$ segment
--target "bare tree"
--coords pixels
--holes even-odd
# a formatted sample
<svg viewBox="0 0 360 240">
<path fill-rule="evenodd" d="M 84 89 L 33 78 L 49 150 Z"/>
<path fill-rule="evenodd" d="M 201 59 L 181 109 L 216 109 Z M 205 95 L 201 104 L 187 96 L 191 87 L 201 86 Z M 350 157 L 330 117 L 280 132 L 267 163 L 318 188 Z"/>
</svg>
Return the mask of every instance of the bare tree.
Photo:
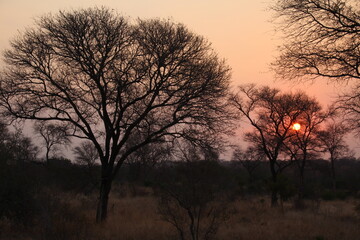
<svg viewBox="0 0 360 240">
<path fill-rule="evenodd" d="M 75 154 L 75 159 L 76 163 L 83 165 L 87 165 L 88 167 L 92 167 L 96 164 L 96 160 L 100 159 L 99 158 L 98 152 L 96 148 L 93 143 L 89 141 L 85 141 L 80 144 L 80 145 L 75 147 L 73 150 L 74 156 Z"/>
<path fill-rule="evenodd" d="M 305 168 L 307 163 L 309 159 L 314 158 L 318 155 L 321 150 L 321 144 L 318 139 L 317 133 L 319 130 L 321 125 L 327 118 L 331 113 L 322 111 L 321 105 L 314 99 L 308 98 L 308 105 L 307 109 L 302 112 L 297 118 L 296 123 L 299 124 L 300 128 L 294 128 L 292 129 L 294 133 L 290 138 L 286 140 L 285 145 L 286 149 L 288 150 L 295 161 L 299 169 L 298 199 L 299 206 L 302 207 L 302 200 L 304 195 L 305 175 Z"/>
<path fill-rule="evenodd" d="M 147 176 L 151 169 L 153 169 L 158 164 L 169 159 L 172 151 L 170 150 L 173 148 L 173 144 L 168 142 L 155 142 L 147 145 L 141 148 L 134 152 L 127 158 L 126 162 L 128 165 L 132 174 L 131 173 L 131 177 L 133 181 L 141 180 L 145 180 Z M 141 141 L 145 136 L 140 133 L 133 135 L 128 141 L 128 146 L 130 147 L 136 144 L 136 142 Z M 135 191 L 135 188 L 132 189 Z"/>
<path fill-rule="evenodd" d="M 99 154 L 94 144 L 90 141 L 83 141 L 77 146 L 73 149 L 73 153 L 75 157 L 75 162 L 80 165 L 86 166 L 86 168 L 84 172 L 88 178 L 90 182 L 87 182 L 83 188 L 87 188 L 86 192 L 90 193 L 91 192 L 99 186 L 99 179 L 98 175 L 96 171 L 96 167 L 97 161 L 99 161 Z"/>
<path fill-rule="evenodd" d="M 11 152 L 8 146 L 9 146 L 11 135 L 8 129 L 8 127 L 6 123 L 2 120 L 0 120 L 0 166 L 3 170 L 9 159 L 11 155 Z"/>
<path fill-rule="evenodd" d="M 321 143 L 324 150 L 329 153 L 330 157 L 331 170 L 332 186 L 334 193 L 336 190 L 336 179 L 335 162 L 341 158 L 347 156 L 350 152 L 348 146 L 345 142 L 345 137 L 351 129 L 342 123 L 332 120 L 327 122 L 323 130 L 317 131 L 317 136 Z"/>
<path fill-rule="evenodd" d="M 26 161 L 35 161 L 39 152 L 39 150 L 37 146 L 33 143 L 29 137 L 25 136 L 22 134 L 15 134 L 13 135 L 12 136 L 10 149 L 12 152 L 12 156 L 15 161 L 19 164 L 23 164 Z"/>
<path fill-rule="evenodd" d="M 164 20 L 139 20 L 132 24 L 126 19 L 105 8 L 93 8 L 77 11 L 61 11 L 57 14 L 44 16 L 36 22 L 36 27 L 27 31 L 11 42 L 11 49 L 5 52 L 5 60 L 7 64 L 0 86 L 0 103 L 9 115 L 17 118 L 47 121 L 57 121 L 67 125 L 70 134 L 78 138 L 90 140 L 97 149 L 101 165 L 101 182 L 97 215 L 97 221 L 104 221 L 107 216 L 108 197 L 113 180 L 124 162 L 131 154 L 149 143 L 163 141 L 172 137 L 187 137 L 198 138 L 203 133 L 213 135 L 226 125 L 228 113 L 224 99 L 227 93 L 229 81 L 229 67 L 213 52 L 209 43 L 203 38 L 191 32 L 183 25 Z M 126 147 L 129 139 L 135 132 L 141 132 L 145 137 L 130 147 Z"/>
<path fill-rule="evenodd" d="M 9 125 L 4 123 L 5 122 L 0 122 L 1 137 L 0 140 L 0 148 L 1 160 L 3 164 L 16 164 L 20 166 L 24 164 L 24 162 L 28 162 L 35 161 L 37 157 L 39 150 L 37 146 L 33 143 L 31 139 L 23 134 L 23 126 L 21 123 L 20 125 L 14 124 L 12 126 L 13 130 L 9 131 Z"/>
<path fill-rule="evenodd" d="M 348 130 L 354 131 L 359 138 L 360 134 L 360 84 L 358 84 L 355 86 L 349 91 L 345 93 L 341 94 L 334 104 L 337 110 L 342 112 L 343 116 L 343 120 L 346 124 L 346 126 L 350 129 Z"/>
<path fill-rule="evenodd" d="M 238 162 L 245 168 L 249 175 L 249 179 L 251 183 L 253 180 L 253 173 L 254 171 L 261 163 L 262 162 L 266 160 L 266 157 L 262 149 L 259 149 L 253 146 L 250 146 L 243 150 L 239 147 L 235 148 L 235 149 L 232 156 L 232 161 L 236 161 Z"/>
<path fill-rule="evenodd" d="M 322 77 L 332 80 L 346 82 L 354 80 L 355 84 L 352 90 L 340 96 L 337 102 L 337 107 L 343 110 L 347 120 L 356 130 L 360 129 L 359 119 L 360 101 L 359 92 L 360 84 L 355 80 L 360 79 L 360 63 L 359 59 L 360 45 L 360 5 L 358 1 L 354 0 L 277 0 L 272 7 L 276 14 L 275 20 L 278 20 L 278 25 L 284 34 L 285 41 L 284 45 L 280 48 L 280 55 L 273 64 L 273 68 L 279 77 L 285 79 L 290 79 L 307 80 Z"/>
<path fill-rule="evenodd" d="M 304 111 L 308 110 L 312 103 L 311 99 L 304 93 L 290 94 L 282 94 L 276 89 L 272 89 L 268 87 L 257 87 L 253 84 L 239 87 L 239 92 L 232 97 L 232 102 L 235 107 L 243 118 L 247 120 L 255 130 L 246 134 L 245 139 L 255 145 L 262 150 L 268 159 L 272 178 L 272 183 L 276 185 L 278 175 L 286 165 L 281 165 L 278 160 L 280 155 L 284 150 L 284 142 L 295 134 L 291 128 Z M 272 191 L 271 201 L 273 206 L 278 205 L 278 194 L 275 187 Z"/>
<path fill-rule="evenodd" d="M 159 183 L 160 188 L 159 211 L 164 220 L 170 223 L 177 231 L 181 240 L 191 239 L 194 240 L 208 240 L 214 238 L 220 225 L 223 224 L 228 216 L 228 202 L 225 184 L 228 180 L 221 167 L 217 161 L 206 159 L 205 154 L 199 155 L 193 152 L 193 149 L 188 149 L 189 152 L 184 157 L 184 161 L 177 162 L 172 168 L 166 168 Z M 188 158 L 192 155 L 192 159 Z"/>
<path fill-rule="evenodd" d="M 66 127 L 59 125 L 50 124 L 42 122 L 38 122 L 34 124 L 34 128 L 35 132 L 40 135 L 40 136 L 43 140 L 44 141 L 46 150 L 45 155 L 46 163 L 49 164 L 50 154 L 52 151 L 54 155 L 59 149 L 59 145 L 67 146 L 71 142 L 68 136 L 66 134 Z"/>
<path fill-rule="evenodd" d="M 276 13 L 276 19 L 279 20 L 279 25 L 285 36 L 285 43 L 281 48 L 281 54 L 274 63 L 274 68 L 276 72 L 281 78 L 288 79 L 296 79 L 324 77 L 332 79 L 344 81 L 354 79 L 360 79 L 360 64 L 359 60 L 360 40 L 360 4 L 355 0 L 277 0 L 273 7 Z"/>
</svg>

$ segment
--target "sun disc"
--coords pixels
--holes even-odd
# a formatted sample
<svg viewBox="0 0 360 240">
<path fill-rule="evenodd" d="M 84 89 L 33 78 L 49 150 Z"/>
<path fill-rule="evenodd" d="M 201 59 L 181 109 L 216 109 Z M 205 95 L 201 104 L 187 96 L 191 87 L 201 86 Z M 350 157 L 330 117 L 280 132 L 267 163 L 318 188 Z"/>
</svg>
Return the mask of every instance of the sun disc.
<svg viewBox="0 0 360 240">
<path fill-rule="evenodd" d="M 296 131 L 300 130 L 301 129 L 301 125 L 299 123 L 295 123 L 294 125 L 293 123 L 292 129 Z"/>
</svg>

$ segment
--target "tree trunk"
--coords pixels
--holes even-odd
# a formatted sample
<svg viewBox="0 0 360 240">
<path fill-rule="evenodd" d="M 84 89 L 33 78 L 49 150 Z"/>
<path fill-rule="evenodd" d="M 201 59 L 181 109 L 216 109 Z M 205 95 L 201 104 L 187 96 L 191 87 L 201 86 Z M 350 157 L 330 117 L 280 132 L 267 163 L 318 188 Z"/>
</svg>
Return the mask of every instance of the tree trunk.
<svg viewBox="0 0 360 240">
<path fill-rule="evenodd" d="M 308 154 L 304 153 L 304 156 L 302 160 L 301 159 L 300 168 L 299 184 L 298 195 L 298 199 L 301 200 L 304 198 L 305 188 L 305 178 L 304 176 L 305 172 L 305 168 L 307 155 Z"/>
<path fill-rule="evenodd" d="M 303 168 L 301 168 L 299 180 L 298 195 L 298 199 L 300 199 L 298 200 L 303 199 L 304 195 L 304 189 L 305 191 L 304 187 L 305 189 L 304 184 L 305 184 L 304 181 L 304 172 Z"/>
<path fill-rule="evenodd" d="M 270 168 L 272 176 L 272 184 L 273 186 L 271 188 L 271 207 L 275 207 L 278 206 L 278 197 L 277 174 L 275 167 L 275 161 L 270 161 Z"/>
<path fill-rule="evenodd" d="M 304 201 L 305 187 L 305 175 L 304 177 L 305 172 L 306 158 L 303 158 L 300 164 L 299 178 L 298 193 L 298 197 L 295 202 L 295 207 L 298 209 L 304 209 L 305 205 Z"/>
<path fill-rule="evenodd" d="M 336 181 L 335 166 L 335 160 L 333 156 L 331 156 L 331 171 L 332 183 L 332 187 L 334 194 L 336 191 Z"/>
<path fill-rule="evenodd" d="M 100 188 L 100 192 L 97 209 L 96 220 L 97 223 L 103 222 L 105 221 L 107 217 L 108 205 L 108 200 L 112 182 L 110 178 L 108 177 L 102 177 Z"/>
<path fill-rule="evenodd" d="M 274 189 L 272 189 L 271 196 L 271 207 L 275 207 L 278 206 L 278 191 Z"/>
<path fill-rule="evenodd" d="M 189 231 L 191 235 L 191 239 L 194 240 L 196 240 L 195 225 L 195 220 L 193 215 L 190 209 L 187 209 L 188 215 L 189 216 L 191 221 L 190 222 L 189 227 Z"/>
<path fill-rule="evenodd" d="M 49 162 L 49 152 L 50 152 L 49 148 L 47 148 L 46 153 L 46 163 L 48 167 L 50 163 Z"/>
</svg>

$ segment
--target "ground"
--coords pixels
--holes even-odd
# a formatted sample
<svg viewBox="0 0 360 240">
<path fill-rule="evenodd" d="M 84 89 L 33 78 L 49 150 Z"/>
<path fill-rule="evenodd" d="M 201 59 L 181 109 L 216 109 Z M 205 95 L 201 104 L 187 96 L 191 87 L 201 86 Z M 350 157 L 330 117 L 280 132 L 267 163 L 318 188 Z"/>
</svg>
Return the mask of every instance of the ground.
<svg viewBox="0 0 360 240">
<path fill-rule="evenodd" d="M 157 210 L 157 197 L 145 189 L 137 192 L 137 196 L 112 194 L 109 207 L 109 217 L 107 222 L 99 225 L 95 223 L 96 194 L 87 196 L 69 193 L 49 194 L 42 207 L 42 214 L 27 226 L 18 226 L 11 221 L 6 219 L 0 220 L 0 238 L 5 240 L 35 239 L 54 240 L 58 239 L 77 240 L 83 239 L 94 240 L 110 240 L 121 239 L 126 240 L 147 239 L 166 240 L 177 239 L 177 234 L 174 228 L 162 219 Z M 250 240 L 298 240 L 306 239 L 313 240 L 349 240 L 360 239 L 360 199 L 354 199 L 330 201 L 306 200 L 306 208 L 302 210 L 295 209 L 291 201 L 285 203 L 277 208 L 271 208 L 268 196 L 258 196 L 254 197 L 238 197 L 229 206 L 229 217 L 219 229 L 216 238 L 223 240 L 231 239 Z"/>
</svg>

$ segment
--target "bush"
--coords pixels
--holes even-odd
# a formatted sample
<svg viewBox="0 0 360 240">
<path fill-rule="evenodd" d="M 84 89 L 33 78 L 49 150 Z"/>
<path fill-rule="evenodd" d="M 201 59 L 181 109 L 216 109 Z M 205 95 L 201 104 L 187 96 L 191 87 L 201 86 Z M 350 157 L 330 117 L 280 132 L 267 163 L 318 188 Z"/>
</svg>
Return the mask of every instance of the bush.
<svg viewBox="0 0 360 240">
<path fill-rule="evenodd" d="M 338 190 L 335 192 L 332 190 L 326 190 L 322 192 L 321 198 L 324 200 L 329 201 L 337 199 L 342 200 L 344 200 L 350 196 L 351 196 L 351 193 L 349 191 L 343 190 Z"/>
<path fill-rule="evenodd" d="M 15 168 L 5 170 L 0 172 L 0 218 L 4 217 L 9 219 L 17 223 L 25 225 L 30 225 L 37 210 L 34 195 L 35 190 L 34 185 L 23 173 L 22 169 L 13 167 Z"/>
<path fill-rule="evenodd" d="M 281 175 L 278 175 L 277 181 L 276 183 L 270 182 L 269 185 L 270 190 L 279 193 L 280 197 L 280 198 L 282 201 L 286 201 L 290 198 L 294 196 L 296 192 L 296 188 L 294 184 L 289 178 L 284 175 L 280 174 Z"/>
<path fill-rule="evenodd" d="M 76 240 L 89 239 L 90 232 L 88 219 L 86 218 L 84 209 L 80 205 L 81 201 L 71 196 L 72 199 L 62 193 L 57 192 L 56 195 L 50 193 L 43 193 L 38 199 L 38 203 L 41 203 L 40 212 L 37 218 L 39 228 L 33 235 L 40 235 L 41 239 L 48 240 Z M 76 204 L 71 204 L 75 202 Z"/>
<path fill-rule="evenodd" d="M 224 168 L 214 161 L 196 161 L 180 163 L 172 169 L 168 168 L 162 179 L 159 182 L 160 195 L 159 212 L 162 215 L 163 219 L 173 225 L 179 233 L 180 239 L 211 239 L 216 233 L 219 227 L 224 221 L 228 215 L 227 207 L 229 196 L 226 188 L 227 176 L 224 172 Z"/>
</svg>

